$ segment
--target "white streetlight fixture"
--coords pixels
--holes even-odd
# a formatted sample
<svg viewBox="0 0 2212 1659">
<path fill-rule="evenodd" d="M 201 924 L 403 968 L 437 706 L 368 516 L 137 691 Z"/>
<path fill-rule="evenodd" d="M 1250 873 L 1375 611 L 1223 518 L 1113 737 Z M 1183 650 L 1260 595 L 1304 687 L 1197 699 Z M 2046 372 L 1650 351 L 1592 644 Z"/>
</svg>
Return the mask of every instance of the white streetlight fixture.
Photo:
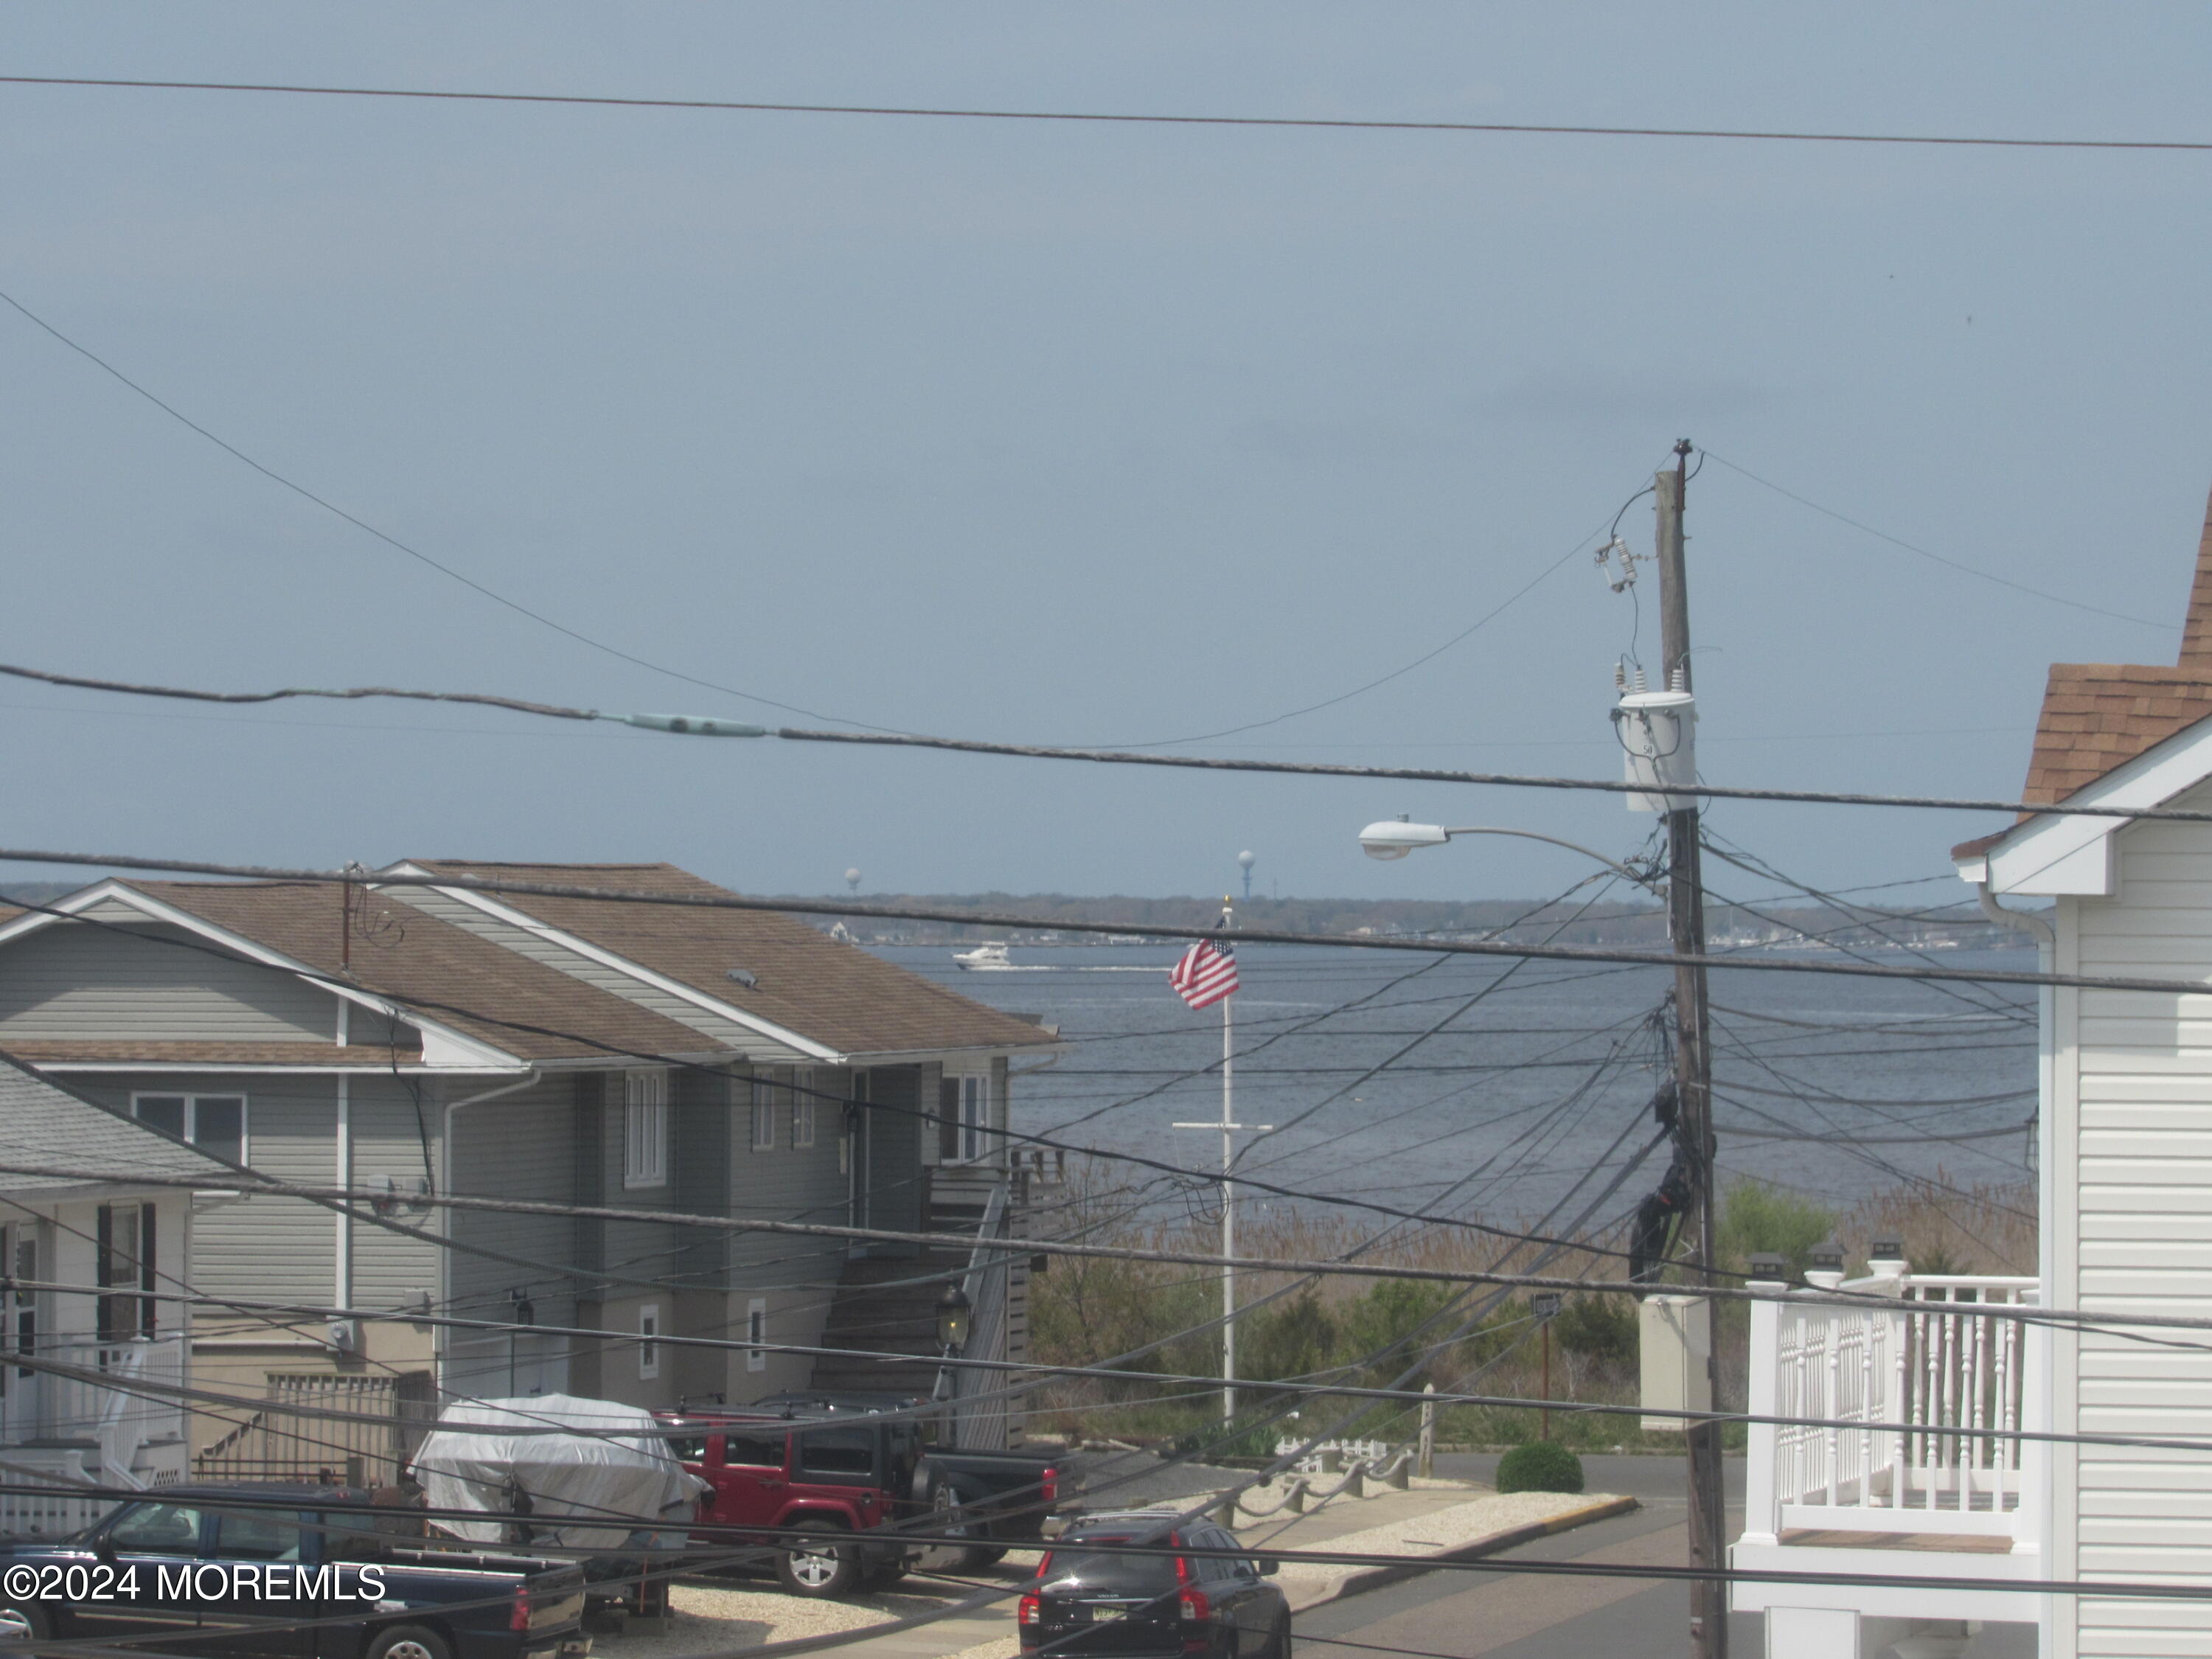
<svg viewBox="0 0 2212 1659">
<path fill-rule="evenodd" d="M 1504 835 L 1542 842 L 1584 854 L 1647 890 L 1659 890 L 1655 879 L 1596 851 L 1564 839 L 1529 830 L 1497 826 L 1444 826 L 1413 823 L 1404 817 L 1373 823 L 1359 832 L 1358 841 L 1370 857 L 1389 861 L 1407 857 L 1416 848 L 1444 845 L 1453 837 L 1471 835 Z"/>
</svg>

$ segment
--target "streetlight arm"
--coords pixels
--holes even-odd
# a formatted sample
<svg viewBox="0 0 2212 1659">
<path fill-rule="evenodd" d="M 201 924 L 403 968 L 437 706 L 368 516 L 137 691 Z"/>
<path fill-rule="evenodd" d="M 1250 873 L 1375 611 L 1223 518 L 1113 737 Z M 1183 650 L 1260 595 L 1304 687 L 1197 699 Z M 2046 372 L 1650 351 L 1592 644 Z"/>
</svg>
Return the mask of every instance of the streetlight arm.
<svg viewBox="0 0 2212 1659">
<path fill-rule="evenodd" d="M 1656 893 L 1662 890 L 1653 878 L 1581 844 L 1540 832 L 1502 826 L 1438 826 L 1400 819 L 1377 822 L 1360 831 L 1359 841 L 1369 855 L 1382 860 L 1398 860 L 1421 848 L 1443 845 L 1452 837 L 1472 835 L 1504 835 L 1542 842 L 1584 854 L 1644 889 Z"/>
<path fill-rule="evenodd" d="M 1553 836 L 1525 830 L 1497 826 L 1460 826 L 1444 828 L 1446 837 L 1478 834 L 1503 835 L 1539 841 L 1580 853 L 1606 866 L 1625 878 L 1650 890 L 1659 891 L 1661 887 L 1647 874 L 1641 874 L 1631 867 L 1584 846 Z"/>
</svg>

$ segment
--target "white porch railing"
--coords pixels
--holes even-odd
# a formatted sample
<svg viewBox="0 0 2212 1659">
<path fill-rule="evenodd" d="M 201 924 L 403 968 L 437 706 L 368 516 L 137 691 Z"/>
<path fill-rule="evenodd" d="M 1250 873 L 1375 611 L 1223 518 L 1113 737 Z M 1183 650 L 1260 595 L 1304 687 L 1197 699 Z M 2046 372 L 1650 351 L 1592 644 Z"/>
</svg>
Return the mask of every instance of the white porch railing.
<svg viewBox="0 0 2212 1659">
<path fill-rule="evenodd" d="M 52 1480 L 53 1492 L 0 1492 L 0 1534 L 53 1537 L 89 1523 L 113 1506 L 113 1500 L 76 1497 L 71 1489 L 85 1485 L 142 1489 L 176 1480 L 185 1470 L 186 1423 L 183 1400 L 174 1392 L 186 1379 L 182 1336 L 112 1341 L 52 1341 L 40 1344 L 37 1358 L 74 1368 L 75 1374 L 23 1371 L 8 1353 L 0 1356 L 7 1372 L 0 1405 L 0 1461 L 11 1485 Z"/>
<path fill-rule="evenodd" d="M 1964 1311 L 1967 1306 L 2034 1304 L 2039 1281 L 2022 1278 L 1905 1274 L 1877 1276 L 1837 1285 L 1841 1291 L 1892 1300 L 1889 1305 L 1794 1299 L 1753 1304 L 1748 1406 L 1753 1415 L 1817 1420 L 1749 1428 L 1745 1542 L 1790 1542 L 1790 1534 L 1843 1532 L 1998 1536 L 2032 1546 L 2033 1506 L 2022 1498 L 2042 1466 L 2039 1449 L 2010 1436 L 2028 1424 L 2027 1376 L 2043 1352 L 2035 1328 Z"/>
</svg>

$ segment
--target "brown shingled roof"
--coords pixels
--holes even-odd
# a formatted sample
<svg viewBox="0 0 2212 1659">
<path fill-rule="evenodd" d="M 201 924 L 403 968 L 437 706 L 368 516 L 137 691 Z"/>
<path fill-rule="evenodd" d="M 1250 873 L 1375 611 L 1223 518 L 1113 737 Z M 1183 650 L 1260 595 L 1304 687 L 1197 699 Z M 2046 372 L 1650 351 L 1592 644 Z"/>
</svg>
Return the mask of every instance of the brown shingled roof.
<svg viewBox="0 0 2212 1659">
<path fill-rule="evenodd" d="M 2208 500 L 2178 666 L 2055 664 L 2050 671 L 2021 799 L 2035 806 L 2062 802 L 2212 714 L 2212 498 Z M 2001 832 L 1961 843 L 1952 850 L 1954 859 L 1975 857 L 2004 837 Z"/>
<path fill-rule="evenodd" d="M 2036 805 L 2060 802 L 2212 714 L 2212 653 L 2203 666 L 2166 667 L 2130 665 L 2052 665 L 2050 673 L 2022 799 Z"/>
<path fill-rule="evenodd" d="M 855 1054 L 1034 1046 L 1053 1042 L 1053 1035 L 778 913 L 648 905 L 507 894 L 498 902 L 744 1011 L 844 1053 Z M 557 865 L 417 860 L 422 868 L 435 872 L 657 893 L 726 894 L 727 890 L 672 865 Z M 749 971 L 757 981 L 749 988 L 729 978 L 732 969 Z"/>
<path fill-rule="evenodd" d="M 425 1018 L 527 1060 L 619 1059 L 599 1044 L 631 1054 L 696 1054 L 714 1046 L 701 1033 L 386 897 L 371 895 L 368 910 L 356 919 L 350 982 L 400 1002 L 441 1005 L 422 1009 Z M 135 881 L 123 884 L 335 978 L 342 978 L 339 902 L 331 885 L 308 883 L 216 883 Z"/>
</svg>

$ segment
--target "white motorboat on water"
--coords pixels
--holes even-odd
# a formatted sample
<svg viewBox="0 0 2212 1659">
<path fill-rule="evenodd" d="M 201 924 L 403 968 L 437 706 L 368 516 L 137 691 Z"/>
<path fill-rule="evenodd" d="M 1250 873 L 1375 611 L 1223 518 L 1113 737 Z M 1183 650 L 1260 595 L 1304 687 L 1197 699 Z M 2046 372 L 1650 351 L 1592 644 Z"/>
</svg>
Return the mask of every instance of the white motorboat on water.
<svg viewBox="0 0 2212 1659">
<path fill-rule="evenodd" d="M 981 944 L 969 951 L 953 953 L 953 959 L 959 969 L 969 970 L 1010 970 L 1014 967 L 1010 960 L 1008 945 L 1004 942 L 993 941 Z"/>
</svg>

